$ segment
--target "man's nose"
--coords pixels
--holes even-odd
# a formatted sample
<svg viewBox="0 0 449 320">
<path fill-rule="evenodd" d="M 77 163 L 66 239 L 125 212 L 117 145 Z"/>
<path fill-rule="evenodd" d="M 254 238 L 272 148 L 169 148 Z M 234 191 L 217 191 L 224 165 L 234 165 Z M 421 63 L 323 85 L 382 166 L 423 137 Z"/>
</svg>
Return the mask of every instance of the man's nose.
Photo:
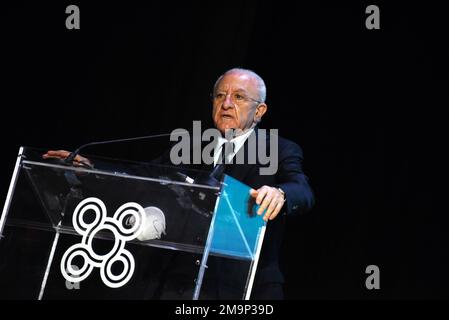
<svg viewBox="0 0 449 320">
<path fill-rule="evenodd" d="M 222 107 L 225 109 L 233 108 L 234 106 L 234 104 L 231 97 L 231 94 L 227 94 L 224 101 L 223 100 Z"/>
</svg>

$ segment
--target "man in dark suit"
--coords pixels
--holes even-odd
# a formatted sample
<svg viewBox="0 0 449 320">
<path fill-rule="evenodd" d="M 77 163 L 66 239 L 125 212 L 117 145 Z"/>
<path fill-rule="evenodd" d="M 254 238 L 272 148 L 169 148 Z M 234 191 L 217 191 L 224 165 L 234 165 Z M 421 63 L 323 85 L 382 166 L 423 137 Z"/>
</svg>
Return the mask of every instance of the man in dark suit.
<svg viewBox="0 0 449 320">
<path fill-rule="evenodd" d="M 225 72 L 217 81 L 214 87 L 213 98 L 213 120 L 216 127 L 224 137 L 230 128 L 241 134 L 230 140 L 233 145 L 231 153 L 226 155 L 224 146 L 226 142 L 224 138 L 219 142 L 214 154 L 214 164 L 217 165 L 219 157 L 225 155 L 225 161 L 229 162 L 225 167 L 224 172 L 251 187 L 251 195 L 260 207 L 257 214 L 262 214 L 265 210 L 264 219 L 268 222 L 252 295 L 252 299 L 283 299 L 282 285 L 284 281 L 279 265 L 279 258 L 285 222 L 285 216 L 305 212 L 311 209 L 314 203 L 314 197 L 307 178 L 302 169 L 303 154 L 301 148 L 293 142 L 278 136 L 266 135 L 266 150 L 271 150 L 270 144 L 278 143 L 277 155 L 270 157 L 277 161 L 277 172 L 263 175 L 260 170 L 263 166 L 258 158 L 255 164 L 247 163 L 251 152 L 257 152 L 260 146 L 258 142 L 255 149 L 249 141 L 258 141 L 259 130 L 257 126 L 268 108 L 265 102 L 266 90 L 264 82 L 260 76 L 249 70 L 236 68 Z M 246 159 L 243 163 L 238 164 L 235 159 Z M 253 134 L 256 138 L 250 139 Z"/>
</svg>

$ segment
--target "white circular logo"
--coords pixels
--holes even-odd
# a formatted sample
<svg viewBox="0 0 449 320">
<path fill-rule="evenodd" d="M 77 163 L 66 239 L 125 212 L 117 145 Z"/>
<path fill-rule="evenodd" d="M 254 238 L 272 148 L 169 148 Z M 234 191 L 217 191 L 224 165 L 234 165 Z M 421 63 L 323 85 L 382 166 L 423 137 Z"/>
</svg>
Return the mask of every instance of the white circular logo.
<svg viewBox="0 0 449 320">
<path fill-rule="evenodd" d="M 112 288 L 118 288 L 126 284 L 133 275 L 135 266 L 134 258 L 130 252 L 124 248 L 127 241 L 137 238 L 142 232 L 145 222 L 146 215 L 143 207 L 136 203 L 132 202 L 126 203 L 116 210 L 112 218 L 107 216 L 107 211 L 103 202 L 99 198 L 91 197 L 85 199 L 79 203 L 75 209 L 72 219 L 73 225 L 78 234 L 82 235 L 81 243 L 76 244 L 67 249 L 62 258 L 60 266 L 61 272 L 66 280 L 74 283 L 82 281 L 88 277 L 92 271 L 94 267 L 100 268 L 100 272 L 101 278 L 105 285 Z M 111 250 L 107 254 L 101 255 L 94 252 L 92 244 L 96 234 L 103 230 L 109 230 L 114 236 L 114 244 Z M 123 267 L 120 274 L 113 274 L 111 268 L 114 263 L 121 263 Z M 92 212 L 96 215 L 92 222 L 86 223 L 84 219 L 86 212 Z M 76 266 L 72 264 L 73 259 L 78 258 L 82 258 L 83 262 L 83 266 Z M 130 228 L 125 228 L 125 222 L 131 218 L 134 222 Z"/>
</svg>

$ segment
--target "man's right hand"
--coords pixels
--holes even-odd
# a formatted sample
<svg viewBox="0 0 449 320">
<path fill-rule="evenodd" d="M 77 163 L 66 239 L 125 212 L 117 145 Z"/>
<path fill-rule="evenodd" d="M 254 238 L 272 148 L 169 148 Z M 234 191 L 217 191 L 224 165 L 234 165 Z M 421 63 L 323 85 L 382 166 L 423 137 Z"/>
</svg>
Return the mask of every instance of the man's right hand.
<svg viewBox="0 0 449 320">
<path fill-rule="evenodd" d="M 46 153 L 42 155 L 43 159 L 54 159 L 65 160 L 71 153 L 71 152 L 64 150 L 50 150 Z M 76 156 L 73 161 L 73 165 L 76 166 L 84 166 L 93 167 L 92 162 L 91 164 L 90 160 L 80 155 L 76 155 Z"/>
</svg>

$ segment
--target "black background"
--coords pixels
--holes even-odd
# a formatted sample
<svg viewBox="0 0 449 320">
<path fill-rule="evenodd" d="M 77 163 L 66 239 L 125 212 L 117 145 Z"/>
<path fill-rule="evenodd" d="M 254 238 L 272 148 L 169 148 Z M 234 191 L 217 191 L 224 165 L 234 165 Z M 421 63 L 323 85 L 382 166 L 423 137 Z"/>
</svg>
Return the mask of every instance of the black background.
<svg viewBox="0 0 449 320">
<path fill-rule="evenodd" d="M 438 183 L 442 171 L 440 151 L 445 149 L 443 110 L 448 106 L 448 74 L 443 67 L 448 55 L 443 8 L 428 2 L 416 4 L 409 3 L 310 1 L 306 2 L 254 1 L 223 2 L 153 1 L 147 3 L 73 2 L 43 3 L 18 1 L 0 8 L 1 51 L 2 161 L 0 193 L 5 199 L 19 145 L 71 150 L 86 142 L 169 132 L 176 128 L 192 128 L 192 119 L 210 123 L 211 108 L 209 94 L 216 78 L 227 69 L 238 66 L 253 69 L 266 80 L 268 109 L 261 127 L 279 129 L 281 135 L 303 146 L 305 157 L 304 166 L 317 197 L 317 205 L 309 215 L 290 218 L 285 240 L 283 265 L 287 279 L 286 294 L 287 299 L 310 298 L 449 298 L 448 211 L 436 205 L 443 192 Z M 152 141 L 92 149 L 90 153 L 142 160 L 153 158 L 162 144 Z M 81 12 L 81 30 L 67 30 L 65 7 L 70 4 L 78 4 Z M 365 268 L 372 264 L 379 266 L 381 289 L 369 291 L 365 286 Z M 367 30 L 365 9 L 371 3 L 380 7 L 381 30 Z"/>
</svg>

